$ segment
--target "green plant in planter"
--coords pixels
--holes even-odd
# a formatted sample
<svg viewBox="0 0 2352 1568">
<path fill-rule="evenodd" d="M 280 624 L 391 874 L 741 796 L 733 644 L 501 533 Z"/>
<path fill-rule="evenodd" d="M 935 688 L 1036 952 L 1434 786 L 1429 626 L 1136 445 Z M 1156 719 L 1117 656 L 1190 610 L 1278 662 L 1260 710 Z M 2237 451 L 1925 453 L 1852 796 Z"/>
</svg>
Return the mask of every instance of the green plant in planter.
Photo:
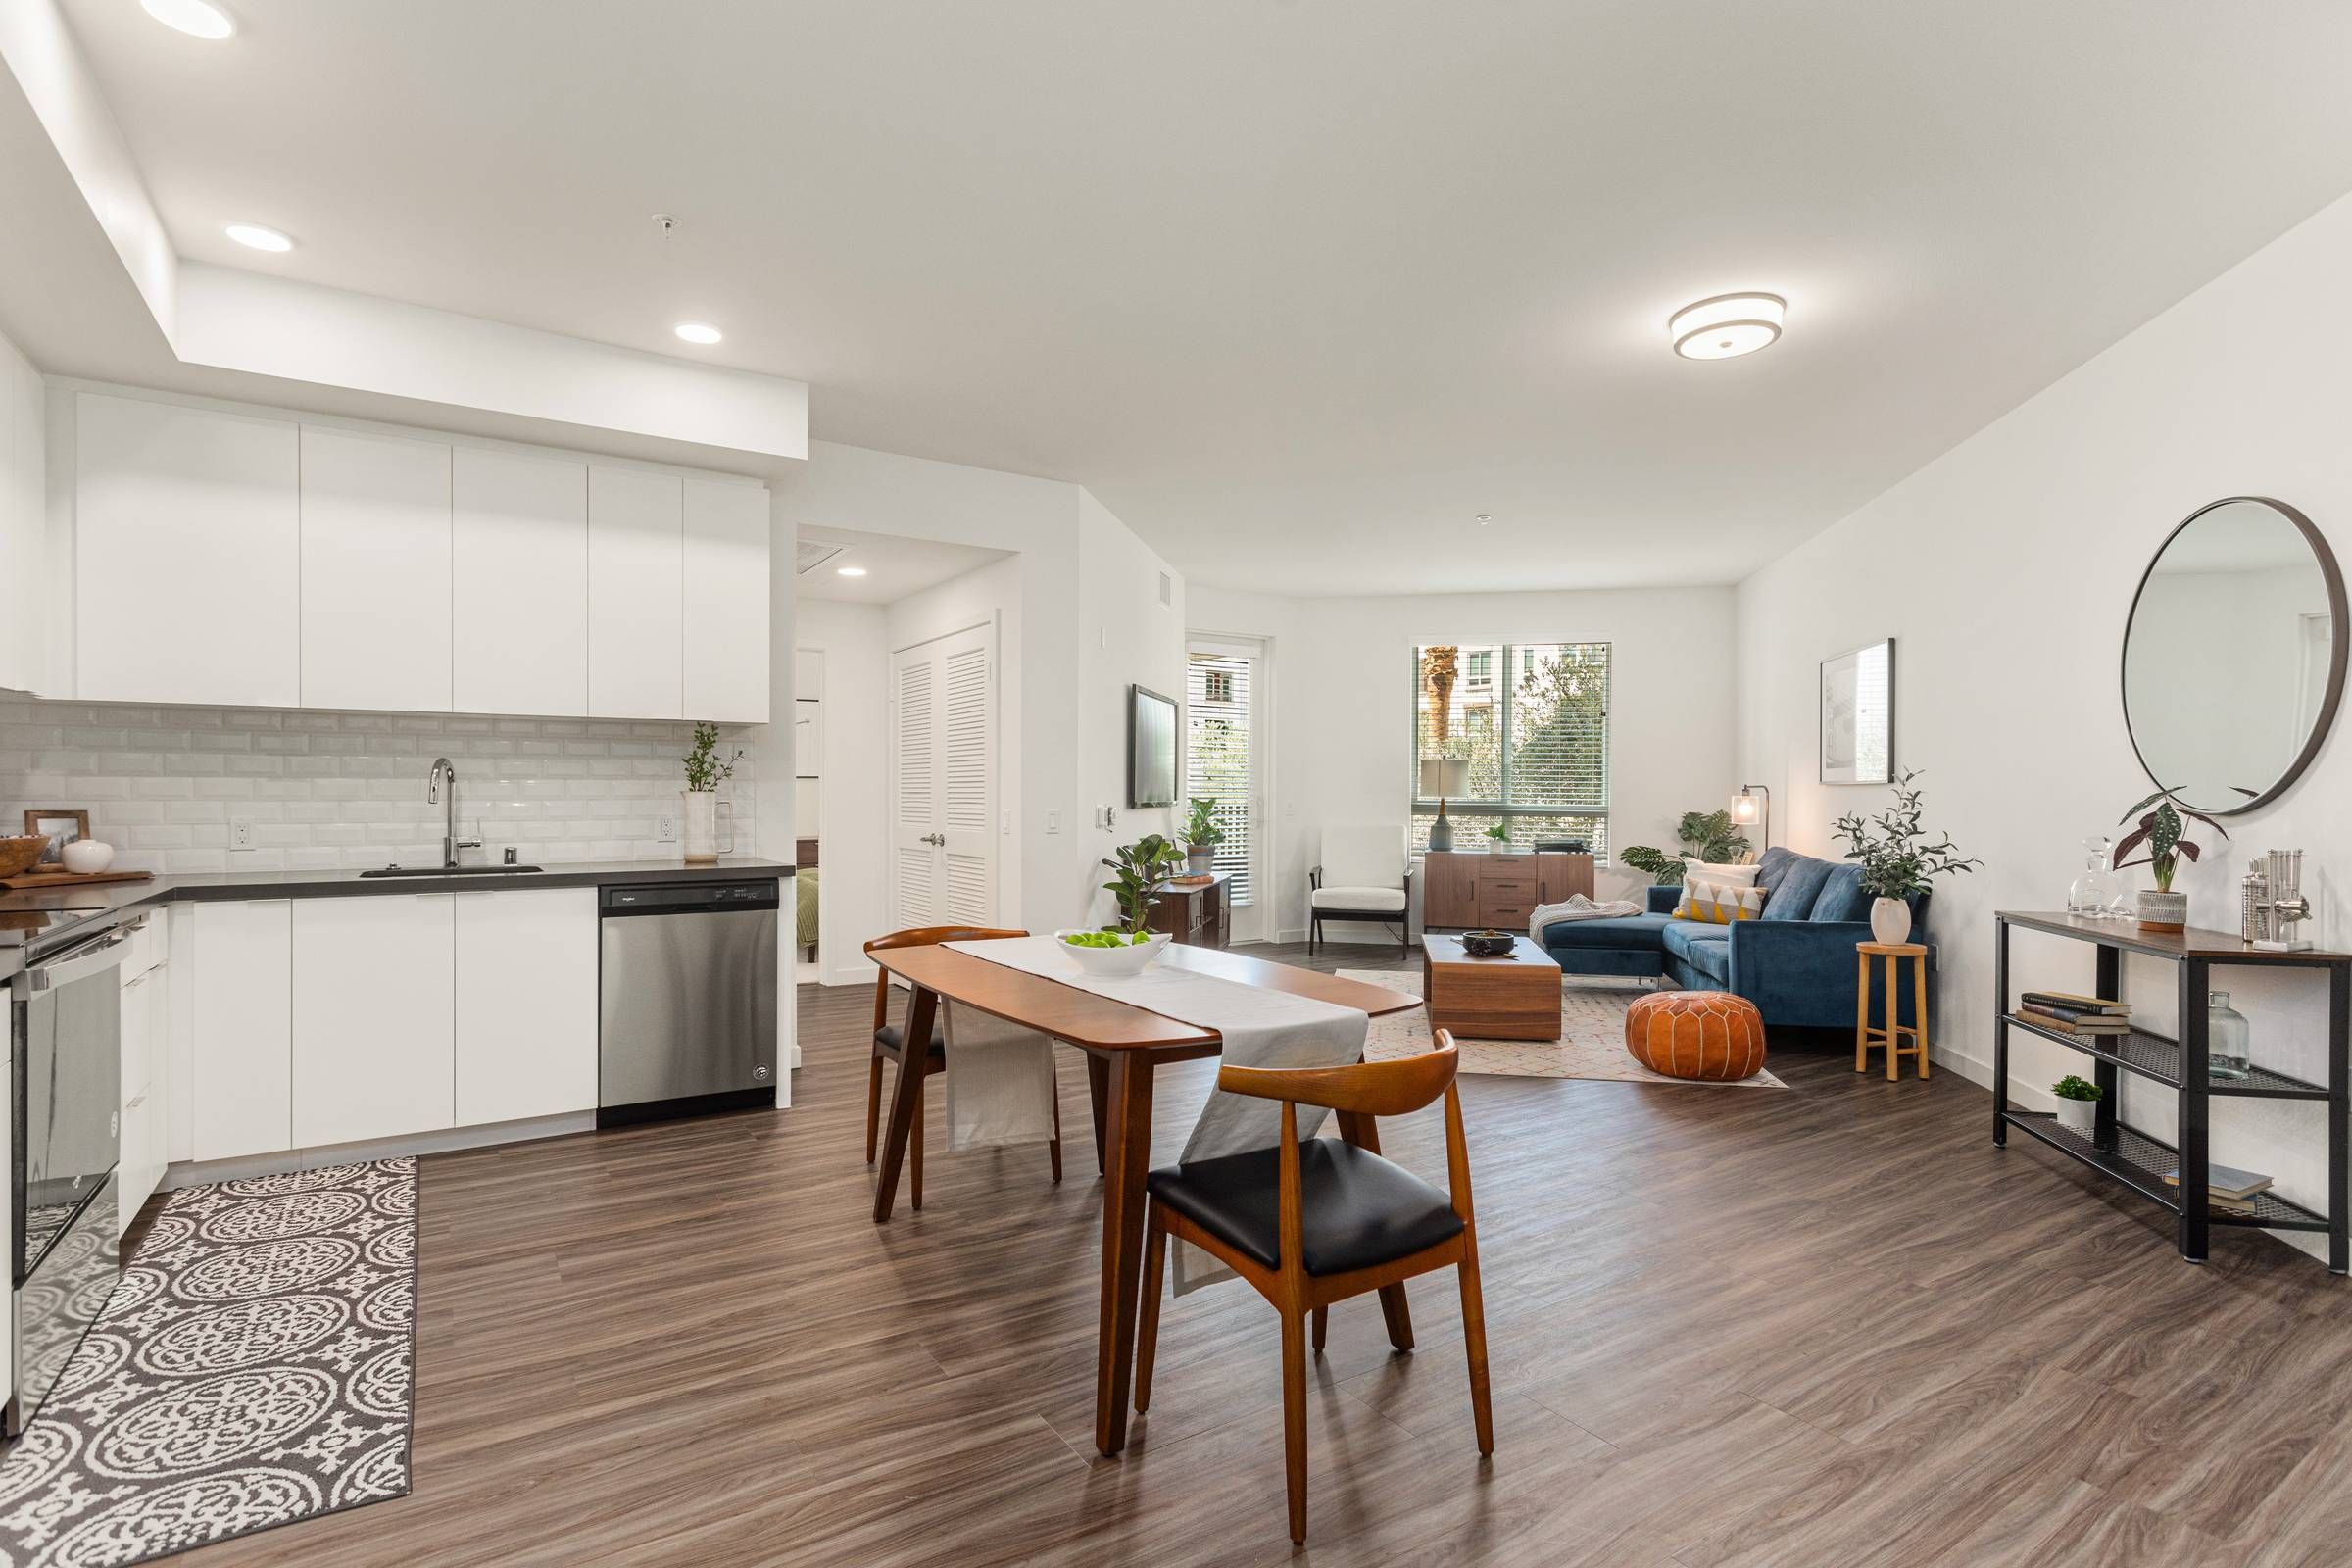
<svg viewBox="0 0 2352 1568">
<path fill-rule="evenodd" d="M 1750 842 L 1739 831 L 1726 808 L 1708 812 L 1693 810 L 1683 813 L 1676 832 L 1683 849 L 1681 854 L 1669 855 L 1651 846 L 1630 846 L 1617 857 L 1623 864 L 1651 875 L 1655 882 L 1666 884 L 1682 881 L 1689 861 L 1719 864 L 1735 862 L 1750 849 Z"/>
<path fill-rule="evenodd" d="M 1185 844 L 1195 851 L 1212 848 L 1226 841 L 1226 832 L 1213 816 L 1216 798 L 1189 798 L 1187 823 L 1182 835 Z"/>
<path fill-rule="evenodd" d="M 2052 1088 L 2052 1094 L 2059 1099 L 2086 1102 L 2095 1102 L 2103 1098 L 2103 1092 L 2097 1085 L 2079 1076 L 2070 1074 L 2060 1079 Z"/>
<path fill-rule="evenodd" d="M 2129 821 L 2134 812 L 2141 812 L 2137 826 L 2115 846 L 2112 863 L 2116 870 L 2143 862 L 2150 865 L 2159 893 L 2169 893 L 2180 859 L 2198 860 L 2199 847 L 2185 838 L 2185 817 L 2209 826 L 2225 840 L 2230 836 L 2217 820 L 2177 802 L 2171 790 L 2161 789 L 2128 809 L 2120 820 Z M 2125 856 L 2144 843 L 2149 851 L 2141 861 L 2125 860 Z"/>
<path fill-rule="evenodd" d="M 1150 834 L 1133 844 L 1117 847 L 1113 857 L 1100 862 L 1114 872 L 1113 879 L 1102 885 L 1116 897 L 1121 916 L 1120 929 L 1135 937 L 1146 933 L 1152 898 L 1167 882 L 1171 870 L 1185 862 L 1184 851 L 1160 834 Z"/>
<path fill-rule="evenodd" d="M 1510 833 L 1507 823 L 1497 821 L 1485 831 L 1485 835 L 1499 845 L 1507 846 L 1510 841 Z"/>
<path fill-rule="evenodd" d="M 714 723 L 703 722 L 695 726 L 692 750 L 681 760 L 685 773 L 687 789 L 692 792 L 713 792 L 724 781 L 731 778 L 736 764 L 745 754 L 739 747 L 723 761 L 716 756 L 717 732 Z"/>
<path fill-rule="evenodd" d="M 1971 872 L 1984 862 L 1972 858 L 1962 858 L 1947 832 L 1936 843 L 1924 842 L 1922 791 L 1914 785 L 1918 770 L 1909 770 L 1893 781 L 1894 804 L 1870 819 L 1852 811 L 1837 820 L 1833 831 L 1850 843 L 1847 858 L 1862 862 L 1861 887 L 1874 898 L 1905 899 L 1928 891 L 1933 877 L 1955 872 Z"/>
</svg>

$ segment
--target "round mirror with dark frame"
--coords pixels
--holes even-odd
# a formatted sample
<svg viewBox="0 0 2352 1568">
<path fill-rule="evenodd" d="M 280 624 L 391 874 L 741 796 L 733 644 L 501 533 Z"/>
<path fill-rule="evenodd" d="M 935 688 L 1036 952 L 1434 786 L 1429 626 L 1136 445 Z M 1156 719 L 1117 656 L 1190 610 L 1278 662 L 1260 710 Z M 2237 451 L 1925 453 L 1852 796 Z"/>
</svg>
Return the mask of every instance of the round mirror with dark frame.
<svg viewBox="0 0 2352 1568">
<path fill-rule="evenodd" d="M 2217 815 L 2245 811 L 2274 799 L 2295 781 L 2317 754 L 2335 715 L 2347 671 L 2346 593 L 2335 558 L 2318 528 L 2294 507 L 2267 498 L 2233 496 L 2194 512 L 2168 536 L 2139 581 L 2127 628 L 2121 667 L 2125 717 L 2135 751 L 2152 783 L 2194 808 Z"/>
</svg>

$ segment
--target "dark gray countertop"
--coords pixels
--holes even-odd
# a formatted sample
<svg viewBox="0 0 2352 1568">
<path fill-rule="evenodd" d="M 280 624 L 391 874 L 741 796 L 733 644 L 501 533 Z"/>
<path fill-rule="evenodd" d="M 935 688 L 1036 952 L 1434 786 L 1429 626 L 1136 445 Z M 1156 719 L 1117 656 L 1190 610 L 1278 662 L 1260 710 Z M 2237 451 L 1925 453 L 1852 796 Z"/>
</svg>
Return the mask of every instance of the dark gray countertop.
<svg viewBox="0 0 2352 1568">
<path fill-rule="evenodd" d="M 67 939 L 95 933 L 144 907 L 182 903 L 590 886 L 703 879 L 792 877 L 796 866 L 754 857 L 727 857 L 709 866 L 664 860 L 626 860 L 552 863 L 536 873 L 506 873 L 466 869 L 434 875 L 363 879 L 360 870 L 202 873 L 51 890 L 0 893 L 0 982 L 18 973 L 25 960 Z"/>
</svg>

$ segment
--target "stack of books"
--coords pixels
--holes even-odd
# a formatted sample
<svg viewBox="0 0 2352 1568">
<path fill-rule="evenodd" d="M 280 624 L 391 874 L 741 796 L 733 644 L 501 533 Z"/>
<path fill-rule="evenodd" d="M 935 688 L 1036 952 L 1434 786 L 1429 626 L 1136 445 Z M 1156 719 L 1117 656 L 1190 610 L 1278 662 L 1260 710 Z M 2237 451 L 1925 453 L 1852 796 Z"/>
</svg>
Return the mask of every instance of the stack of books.
<svg viewBox="0 0 2352 1568">
<path fill-rule="evenodd" d="M 2209 1165 L 2208 1180 L 2208 1208 L 2214 1211 L 2246 1214 L 2256 1213 L 2255 1197 L 2273 1185 L 2272 1176 L 2217 1164 Z M 2179 1187 L 2179 1171 L 2176 1167 L 2167 1171 L 2162 1179 L 2170 1187 Z"/>
<path fill-rule="evenodd" d="M 2130 1032 L 2131 1008 L 2129 1003 L 2045 991 L 2027 991 L 2023 996 L 2015 1017 L 2043 1029 L 2069 1035 L 2121 1035 Z"/>
</svg>

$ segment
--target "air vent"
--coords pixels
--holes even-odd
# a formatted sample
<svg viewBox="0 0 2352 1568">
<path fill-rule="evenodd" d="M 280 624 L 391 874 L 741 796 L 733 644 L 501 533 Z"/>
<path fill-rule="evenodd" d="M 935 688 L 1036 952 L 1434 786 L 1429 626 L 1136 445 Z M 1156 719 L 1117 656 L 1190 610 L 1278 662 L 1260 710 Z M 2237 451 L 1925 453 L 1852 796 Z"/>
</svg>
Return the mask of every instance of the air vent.
<svg viewBox="0 0 2352 1568">
<path fill-rule="evenodd" d="M 816 569 L 843 552 L 847 546 L 827 540 L 803 538 L 798 541 L 796 560 L 796 575 L 805 575 Z"/>
<path fill-rule="evenodd" d="M 1163 570 L 1158 573 L 1157 582 L 1158 604 L 1163 607 L 1173 608 L 1173 578 L 1171 573 Z"/>
</svg>

